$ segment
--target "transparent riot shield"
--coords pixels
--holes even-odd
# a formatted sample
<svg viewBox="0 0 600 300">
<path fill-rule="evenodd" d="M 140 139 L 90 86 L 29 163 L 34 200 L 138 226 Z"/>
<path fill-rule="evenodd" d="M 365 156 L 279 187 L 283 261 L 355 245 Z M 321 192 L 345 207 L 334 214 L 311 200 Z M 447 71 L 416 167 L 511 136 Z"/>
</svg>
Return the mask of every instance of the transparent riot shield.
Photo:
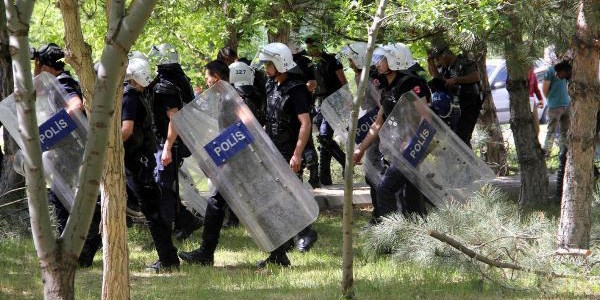
<svg viewBox="0 0 600 300">
<path fill-rule="evenodd" d="M 353 96 L 349 88 L 348 83 L 323 100 L 320 110 L 322 114 L 334 131 L 334 139 L 340 143 L 342 143 L 346 141 L 348 137 L 348 127 L 352 110 L 352 106 Z"/>
<path fill-rule="evenodd" d="M 48 73 L 44 72 L 33 79 L 36 91 L 36 115 L 39 127 L 39 134 L 43 152 L 42 157 L 46 182 L 66 208 L 70 210 L 73 204 L 79 177 L 79 169 L 81 165 L 87 133 L 89 129 L 87 120 L 80 111 L 66 111 L 68 98 L 56 78 Z M 19 134 L 15 100 L 12 94 L 0 103 L 0 120 L 22 150 L 23 143 Z"/>
<path fill-rule="evenodd" d="M 347 84 L 325 99 L 321 106 L 321 112 L 334 131 L 334 139 L 345 146 L 348 136 L 348 131 L 352 108 L 353 97 Z M 366 92 L 366 96 L 362 104 L 360 109 L 355 140 L 358 145 L 366 136 L 371 126 L 375 120 L 380 106 L 379 103 L 380 94 L 373 84 L 369 84 Z M 378 147 L 379 143 L 375 142 L 367 151 L 364 156 L 363 169 L 366 175 L 372 184 L 378 185 L 383 174 L 384 168 L 382 160 L 382 155 L 379 151 Z"/>
<path fill-rule="evenodd" d="M 379 134 L 381 152 L 434 204 L 438 206 L 450 201 L 463 202 L 473 195 L 484 184 L 495 178 L 493 171 L 473 153 L 427 105 L 424 101 L 411 91 L 403 95 L 386 120 Z"/>
<path fill-rule="evenodd" d="M 173 119 L 175 127 L 202 169 L 213 182 L 260 248 L 266 251 L 272 251 L 293 237 L 304 228 L 315 221 L 318 215 L 318 206 L 311 193 L 298 179 L 232 86 L 225 82 L 219 82 L 206 91 L 176 114 Z"/>
<path fill-rule="evenodd" d="M 199 188 L 207 178 L 193 159 L 186 159 L 181 167 L 179 171 L 179 191 L 182 202 L 187 209 L 200 215 L 205 216 L 206 209 L 208 201 L 206 197 L 200 192 Z"/>
</svg>

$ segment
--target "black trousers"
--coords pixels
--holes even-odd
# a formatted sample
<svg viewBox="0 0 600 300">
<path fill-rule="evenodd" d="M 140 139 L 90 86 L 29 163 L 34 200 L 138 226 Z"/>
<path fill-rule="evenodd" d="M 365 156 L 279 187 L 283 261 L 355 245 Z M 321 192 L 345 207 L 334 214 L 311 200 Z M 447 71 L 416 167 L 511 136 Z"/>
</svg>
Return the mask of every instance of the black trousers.
<svg viewBox="0 0 600 300">
<path fill-rule="evenodd" d="M 221 230 L 223 226 L 223 221 L 225 216 L 225 212 L 229 207 L 225 200 L 218 190 L 210 197 L 209 197 L 204 219 L 204 225 L 202 235 L 202 247 L 207 251 L 214 252 L 218 244 Z M 293 244 L 293 239 L 292 239 L 273 251 L 272 254 L 276 255 L 280 255 L 284 254 L 292 248 Z M 286 161 L 290 160 L 292 156 L 291 154 L 282 153 Z M 310 229 L 309 225 L 303 232 Z"/>
<path fill-rule="evenodd" d="M 149 229 L 158 254 L 159 260 L 163 263 L 167 265 L 178 263 L 177 250 L 173 244 L 171 236 L 171 223 L 162 217 L 160 211 L 161 195 L 161 191 L 153 178 L 154 165 L 152 156 L 148 153 L 143 159 L 146 163 L 142 161 L 130 161 L 126 162 L 126 180 L 128 193 L 133 193 L 131 199 L 137 198 L 142 212 L 147 220 Z"/>
<path fill-rule="evenodd" d="M 100 196 L 98 196 L 91 224 L 81 253 L 80 252 L 79 260 L 80 264 L 87 265 L 91 265 L 94 256 L 102 244 L 101 233 L 100 235 L 99 226 L 101 219 Z M 69 217 L 69 212 L 59 199 L 57 195 L 52 191 L 48 189 L 48 195 L 49 201 L 54 208 L 55 218 L 56 216 L 58 235 L 62 234 L 66 226 L 67 221 Z"/>
<path fill-rule="evenodd" d="M 163 166 L 161 162 L 161 156 L 164 148 L 161 145 L 155 154 L 156 166 L 154 172 L 155 180 L 161 193 L 162 198 L 159 204 L 161 216 L 175 228 L 193 231 L 192 227 L 198 222 L 193 214 L 183 207 L 179 196 L 178 181 L 179 169 L 183 161 L 178 155 L 176 147 L 172 147 L 172 154 L 173 160 L 169 165 Z"/>
<path fill-rule="evenodd" d="M 372 182 L 371 181 L 366 175 L 365 177 L 365 181 L 370 188 L 370 195 L 372 203 L 373 209 L 372 215 L 372 219 L 376 219 L 381 215 L 378 213 L 377 196 L 377 190 L 378 186 Z"/>
<path fill-rule="evenodd" d="M 319 152 L 320 156 L 319 159 L 320 161 L 319 170 L 321 182 L 325 184 L 331 184 L 331 162 L 332 156 L 342 167 L 343 170 L 345 166 L 345 154 L 341 148 L 333 138 L 333 130 L 332 128 L 325 119 L 320 112 L 315 118 L 315 120 L 319 127 L 319 133 L 318 138 L 320 145 Z"/>
<path fill-rule="evenodd" d="M 417 214 L 423 217 L 427 212 L 425 205 L 425 198 L 422 194 L 401 172 L 397 167 L 390 165 L 386 171 L 377 190 L 377 200 L 376 207 L 377 218 L 399 211 L 400 211 L 407 217 L 411 217 Z"/>
<path fill-rule="evenodd" d="M 459 119 L 456 125 L 456 133 L 462 141 L 463 140 L 468 147 L 472 148 L 470 141 L 471 141 L 473 131 L 474 131 L 481 109 L 481 105 L 476 105 L 462 106 L 461 104 L 461 114 Z"/>
</svg>

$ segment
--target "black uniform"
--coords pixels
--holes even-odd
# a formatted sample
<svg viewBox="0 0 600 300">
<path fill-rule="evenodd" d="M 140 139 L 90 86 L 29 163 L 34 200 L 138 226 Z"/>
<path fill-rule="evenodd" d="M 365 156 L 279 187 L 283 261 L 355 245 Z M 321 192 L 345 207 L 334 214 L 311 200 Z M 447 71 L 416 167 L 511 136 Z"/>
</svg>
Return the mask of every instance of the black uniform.
<svg viewBox="0 0 600 300">
<path fill-rule="evenodd" d="M 313 138 L 311 134 L 303 154 L 302 166 L 304 170 L 305 166 L 309 171 L 309 183 L 313 187 L 318 187 L 320 183 L 318 171 L 318 157 Z M 311 60 L 304 55 L 305 51 L 293 55 L 293 59 L 301 73 L 302 74 L 294 75 L 299 80 L 305 83 L 312 80 L 316 80 L 315 75 L 315 68 Z M 315 117 L 314 108 L 314 104 L 313 97 L 310 97 L 310 111 L 311 123 Z"/>
<path fill-rule="evenodd" d="M 152 117 L 148 102 L 144 98 L 142 93 L 127 85 L 124 92 L 122 107 L 122 121 L 134 121 L 133 134 L 124 142 L 125 158 L 124 162 L 128 192 L 132 193 L 140 202 L 141 210 L 148 222 L 148 226 L 160 260 L 163 266 L 179 265 L 179 260 L 177 256 L 177 250 L 174 246 L 171 239 L 171 223 L 160 216 L 161 192 L 153 177 L 153 173 L 156 165 L 154 154 L 156 147 L 156 140 L 152 128 Z"/>
<path fill-rule="evenodd" d="M 208 202 L 204 218 L 204 226 L 201 238 L 202 238 L 201 245 L 198 249 L 190 252 L 180 252 L 179 255 L 184 261 L 191 263 L 196 263 L 208 266 L 212 266 L 214 261 L 214 253 L 219 242 L 220 234 L 227 211 L 229 211 L 230 223 L 231 218 L 235 216 L 229 208 L 227 203 L 219 191 L 215 190 L 208 199 Z M 235 88 L 260 123 L 264 125 L 264 114 L 265 104 L 264 95 L 254 86 L 245 85 Z M 227 127 L 228 124 L 220 124 L 226 118 L 219 115 L 219 123 L 220 127 Z"/>
<path fill-rule="evenodd" d="M 152 106 L 157 138 L 159 145 L 156 150 L 155 155 L 156 162 L 155 179 L 161 191 L 162 199 L 160 206 L 160 210 L 163 217 L 166 221 L 175 225 L 175 228 L 183 230 L 189 233 L 198 228 L 200 221 L 181 205 L 180 201 L 178 186 L 178 173 L 184 157 L 192 155 L 178 136 L 172 148 L 172 162 L 166 166 L 162 166 L 161 157 L 166 139 L 170 120 L 166 112 L 174 108 L 181 109 L 185 103 L 193 100 L 193 90 L 189 81 L 183 72 L 179 64 L 167 64 L 158 66 L 158 76 L 155 84 L 152 88 L 153 94 Z"/>
<path fill-rule="evenodd" d="M 102 242 L 99 230 L 99 226 L 101 219 L 100 210 L 100 196 L 98 196 L 95 209 L 86 240 L 79 258 L 79 262 L 80 266 L 85 267 L 92 266 L 93 258 L 100 247 Z M 66 99 L 68 100 L 76 96 L 83 100 L 83 96 L 79 84 L 67 71 L 62 71 L 57 77 L 59 83 L 66 93 Z M 48 195 L 50 201 L 54 207 L 54 211 L 57 221 L 57 227 L 59 234 L 62 234 L 67 222 L 69 216 L 69 212 L 53 191 L 49 190 Z"/>
<path fill-rule="evenodd" d="M 377 193 L 377 213 L 379 217 L 398 211 L 399 207 L 403 214 L 407 215 L 417 213 L 422 216 L 426 215 L 425 198 L 417 188 L 405 178 L 398 168 L 391 164 L 386 171 L 378 188 Z M 417 76 L 411 72 L 398 71 L 396 78 L 389 85 L 387 81 L 382 81 L 382 94 L 381 101 L 384 117 L 387 118 L 402 95 L 403 94 L 412 90 L 419 96 L 429 98 L 430 94 L 425 80 Z"/>
<path fill-rule="evenodd" d="M 265 113 L 266 105 L 265 96 L 264 92 L 252 85 L 243 85 L 245 86 L 234 87 L 238 93 L 243 99 L 245 103 L 253 113 L 255 117 L 261 125 L 265 125 Z"/>
<path fill-rule="evenodd" d="M 310 95 L 305 82 L 291 79 L 279 84 L 275 80 L 271 79 L 267 84 L 266 132 L 286 161 L 290 161 L 296 147 L 301 126 L 298 116 L 310 112 Z M 308 251 L 316 239 L 316 232 L 309 226 L 302 231 L 297 235 L 300 251 Z M 285 253 L 290 248 L 290 243 L 286 243 L 271 253 L 271 258 L 278 260 L 282 257 L 287 260 Z"/>
<path fill-rule="evenodd" d="M 333 131 L 331 127 L 319 112 L 314 120 L 319 129 L 319 141 L 321 145 L 320 149 L 320 180 L 323 185 L 332 185 L 330 165 L 332 157 L 336 159 L 341 166 L 345 167 L 345 155 L 341 148 L 333 139 Z M 332 54 L 322 53 L 321 57 L 317 58 L 315 64 L 315 75 L 317 83 L 317 88 L 315 93 L 319 106 L 324 99 L 342 87 L 342 85 L 337 76 L 336 71 L 343 70 L 343 66 Z"/>
<path fill-rule="evenodd" d="M 449 90 L 452 95 L 458 97 L 460 106 L 460 116 L 456 128 L 456 133 L 470 148 L 471 146 L 470 142 L 482 105 L 481 91 L 479 82 L 468 84 L 461 84 L 454 86 Z M 476 63 L 462 55 L 458 55 L 454 63 L 450 66 L 442 68 L 441 75 L 445 78 L 453 78 L 465 76 L 478 71 Z"/>
</svg>

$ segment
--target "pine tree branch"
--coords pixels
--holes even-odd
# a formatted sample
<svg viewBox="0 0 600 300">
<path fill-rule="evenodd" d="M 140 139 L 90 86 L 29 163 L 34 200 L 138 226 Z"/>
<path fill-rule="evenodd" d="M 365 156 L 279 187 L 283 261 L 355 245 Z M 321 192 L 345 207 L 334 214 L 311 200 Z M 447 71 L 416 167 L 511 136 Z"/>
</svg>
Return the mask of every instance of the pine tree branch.
<svg viewBox="0 0 600 300">
<path fill-rule="evenodd" d="M 488 257 L 480 254 L 469 248 L 455 239 L 443 233 L 433 230 L 428 231 L 428 235 L 436 239 L 449 245 L 458 250 L 469 257 L 478 261 L 494 267 L 505 269 L 509 269 L 533 273 L 538 275 L 555 277 L 560 278 L 577 278 L 581 276 L 575 276 L 563 274 L 559 274 L 554 272 L 547 272 L 524 267 L 513 263 L 508 263 L 495 260 Z"/>
</svg>

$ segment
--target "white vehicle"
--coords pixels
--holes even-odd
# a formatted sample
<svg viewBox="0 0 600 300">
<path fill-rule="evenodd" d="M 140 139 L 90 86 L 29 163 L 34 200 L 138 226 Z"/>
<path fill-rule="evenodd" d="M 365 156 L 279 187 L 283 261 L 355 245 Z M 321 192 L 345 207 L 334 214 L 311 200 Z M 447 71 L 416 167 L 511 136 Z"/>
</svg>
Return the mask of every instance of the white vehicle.
<svg viewBox="0 0 600 300">
<path fill-rule="evenodd" d="M 486 59 L 486 70 L 489 80 L 493 99 L 496 109 L 498 119 L 501 125 L 508 123 L 510 119 L 509 96 L 508 92 L 506 88 L 507 70 L 505 59 Z M 538 81 L 538 86 L 542 92 L 543 80 L 545 73 L 550 66 L 545 62 L 541 60 L 536 60 L 534 71 Z M 540 123 L 546 123 L 546 101 L 544 97 L 544 108 L 537 108 L 540 121 Z"/>
</svg>

